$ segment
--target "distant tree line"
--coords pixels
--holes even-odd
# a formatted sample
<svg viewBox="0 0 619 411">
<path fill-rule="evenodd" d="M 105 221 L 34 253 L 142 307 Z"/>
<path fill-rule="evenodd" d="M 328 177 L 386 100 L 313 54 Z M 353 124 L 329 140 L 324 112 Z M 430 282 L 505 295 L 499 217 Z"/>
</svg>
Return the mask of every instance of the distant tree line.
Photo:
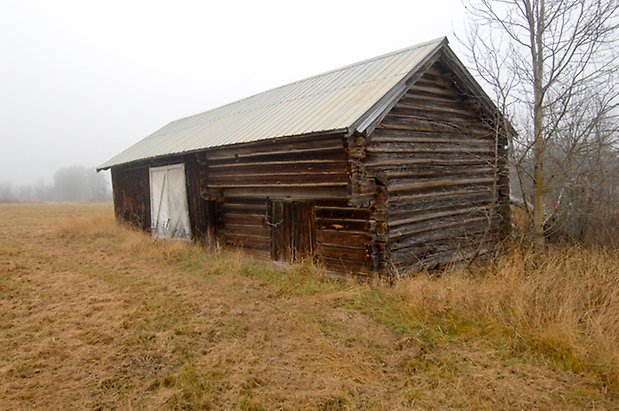
<svg viewBox="0 0 619 411">
<path fill-rule="evenodd" d="M 63 167 L 55 172 L 52 184 L 47 184 L 43 179 L 39 179 L 35 184 L 27 185 L 17 185 L 7 182 L 0 182 L 0 202 L 34 202 L 57 201 L 69 201 L 86 202 L 107 201 L 111 199 L 111 187 L 105 175 L 96 172 L 93 167 L 77 166 Z"/>
</svg>

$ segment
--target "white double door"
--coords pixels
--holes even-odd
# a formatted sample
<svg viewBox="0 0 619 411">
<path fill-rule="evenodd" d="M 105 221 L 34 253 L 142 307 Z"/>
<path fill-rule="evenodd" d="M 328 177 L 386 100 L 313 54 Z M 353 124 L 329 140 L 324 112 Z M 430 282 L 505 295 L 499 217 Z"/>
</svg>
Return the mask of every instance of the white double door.
<svg viewBox="0 0 619 411">
<path fill-rule="evenodd" d="M 151 229 L 153 237 L 168 239 L 172 238 L 191 239 L 191 232 L 188 207 L 184 163 L 167 166 L 150 168 Z"/>
</svg>

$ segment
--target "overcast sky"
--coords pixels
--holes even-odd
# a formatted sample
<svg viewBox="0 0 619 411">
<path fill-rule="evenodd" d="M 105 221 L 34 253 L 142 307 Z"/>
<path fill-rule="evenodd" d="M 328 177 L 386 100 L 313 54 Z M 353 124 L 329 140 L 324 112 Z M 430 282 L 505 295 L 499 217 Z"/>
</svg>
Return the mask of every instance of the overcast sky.
<svg viewBox="0 0 619 411">
<path fill-rule="evenodd" d="M 58 168 L 74 165 L 96 166 L 173 120 L 204 111 L 277 86 L 445 35 L 458 54 L 459 49 L 453 33 L 462 33 L 464 13 L 460 0 L 402 1 L 237 1 L 73 0 L 0 0 L 0 182 L 31 184 L 44 177 L 48 182 Z"/>
</svg>

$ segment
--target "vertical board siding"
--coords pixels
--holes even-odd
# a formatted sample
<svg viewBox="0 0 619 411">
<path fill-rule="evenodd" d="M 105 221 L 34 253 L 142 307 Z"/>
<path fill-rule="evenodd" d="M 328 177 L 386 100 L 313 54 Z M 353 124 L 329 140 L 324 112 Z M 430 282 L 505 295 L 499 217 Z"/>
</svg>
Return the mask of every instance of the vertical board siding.
<svg viewBox="0 0 619 411">
<path fill-rule="evenodd" d="M 195 155 L 188 155 L 182 158 L 185 165 L 186 182 L 187 190 L 189 213 L 193 239 L 202 242 L 206 241 L 208 229 L 208 205 L 206 200 L 201 197 L 200 188 L 200 166 Z"/>
<path fill-rule="evenodd" d="M 117 218 L 135 225 L 147 231 L 150 230 L 151 223 L 150 208 L 150 185 L 149 168 L 182 163 L 185 165 L 185 174 L 192 238 L 196 240 L 201 240 L 205 237 L 207 230 L 207 208 L 206 201 L 200 197 L 200 184 L 199 165 L 194 155 L 189 155 L 182 157 L 172 157 L 164 160 L 150 161 L 126 167 L 112 167 L 111 171 L 114 190 L 114 198 L 115 214 Z"/>
<path fill-rule="evenodd" d="M 113 189 L 113 198 L 115 214 L 116 218 L 123 221 L 145 230 L 150 230 L 151 225 L 150 206 L 150 183 L 148 167 L 134 168 L 113 167 L 111 170 Z"/>
<path fill-rule="evenodd" d="M 267 210 L 265 198 L 259 198 L 232 196 L 225 196 L 221 206 L 221 225 L 219 228 L 219 234 L 225 245 L 235 247 L 242 247 L 262 257 L 267 258 L 270 256 L 270 231 L 265 218 Z"/>
<path fill-rule="evenodd" d="M 502 211 L 505 195 L 501 190 L 507 183 L 501 174 L 505 167 L 505 161 L 497 161 L 497 154 L 505 155 L 504 138 L 497 139 L 494 131 L 486 124 L 469 96 L 464 95 L 451 80 L 448 70 L 438 62 L 429 69 L 407 92 L 384 118 L 367 141 L 366 168 L 386 190 L 385 211 L 387 215 L 386 261 L 398 270 L 415 269 L 443 264 L 487 252 L 502 236 Z"/>
</svg>

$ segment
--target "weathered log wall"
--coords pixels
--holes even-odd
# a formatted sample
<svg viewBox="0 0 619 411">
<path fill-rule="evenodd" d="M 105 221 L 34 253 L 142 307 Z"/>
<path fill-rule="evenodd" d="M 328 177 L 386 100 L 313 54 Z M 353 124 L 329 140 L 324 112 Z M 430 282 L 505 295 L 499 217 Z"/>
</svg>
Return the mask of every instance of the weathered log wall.
<svg viewBox="0 0 619 411">
<path fill-rule="evenodd" d="M 308 234 L 315 243 L 314 249 L 318 261 L 331 271 L 369 274 L 368 255 L 370 244 L 368 215 L 370 210 L 351 206 L 348 200 L 349 168 L 344 139 L 341 134 L 308 136 L 210 150 L 195 154 L 201 166 L 201 191 L 204 198 L 219 202 L 218 228 L 219 238 L 226 245 L 241 246 L 260 258 L 270 259 L 273 245 L 273 227 L 281 221 L 270 221 L 268 205 L 271 201 L 298 202 L 313 206 L 313 233 Z"/>
<path fill-rule="evenodd" d="M 380 268 L 401 270 L 434 266 L 488 251 L 504 234 L 503 204 L 508 183 L 504 176 L 505 162 L 497 160 L 497 155 L 505 156 L 505 137 L 497 138 L 497 134 L 483 119 L 472 97 L 464 94 L 452 80 L 448 69 L 438 61 L 408 91 L 382 120 L 367 141 L 365 166 L 368 174 L 375 177 L 379 191 L 384 191 L 383 200 L 375 203 L 375 219 L 387 221 L 386 234 L 375 233 L 379 249 L 381 240 L 386 242 L 384 254 L 377 254 Z"/>
<path fill-rule="evenodd" d="M 112 168 L 116 216 L 150 230 L 149 167 L 178 163 L 185 163 L 189 209 L 194 239 L 230 246 L 239 246 L 263 260 L 296 254 L 281 251 L 286 241 L 313 250 L 318 261 L 332 272 L 361 274 L 384 273 L 434 266 L 488 251 L 506 235 L 509 225 L 509 189 L 506 165 L 506 137 L 492 128 L 493 121 L 486 121 L 476 96 L 467 95 L 450 68 L 439 61 L 417 80 L 369 135 L 322 134 L 290 137 L 210 149 L 168 158 Z M 280 227 L 295 215 L 308 223 Z"/>
<path fill-rule="evenodd" d="M 318 201 L 315 206 L 316 222 L 317 256 L 322 263 L 328 270 L 344 273 L 351 273 L 359 275 L 366 275 L 370 273 L 371 236 L 369 234 L 369 208 L 358 208 L 349 206 L 347 199 L 339 201 Z"/>
</svg>

